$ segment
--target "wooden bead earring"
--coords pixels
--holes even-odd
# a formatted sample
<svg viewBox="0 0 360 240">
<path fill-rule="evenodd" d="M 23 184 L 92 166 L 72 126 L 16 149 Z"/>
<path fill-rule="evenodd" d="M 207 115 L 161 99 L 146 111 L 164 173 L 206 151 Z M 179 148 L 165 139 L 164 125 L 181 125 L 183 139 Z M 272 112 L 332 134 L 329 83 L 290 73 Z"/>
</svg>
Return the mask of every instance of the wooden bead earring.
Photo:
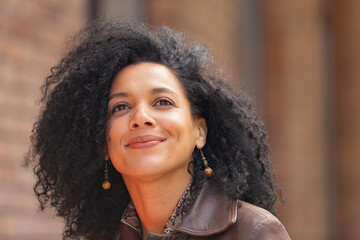
<svg viewBox="0 0 360 240">
<path fill-rule="evenodd" d="M 104 174 L 104 182 L 102 184 L 103 189 L 106 190 L 110 189 L 111 187 L 111 183 L 109 182 L 108 169 L 108 163 L 109 159 L 105 159 Z"/>
<path fill-rule="evenodd" d="M 213 174 L 213 170 L 210 168 L 208 163 L 201 149 L 199 149 L 200 151 L 203 162 L 205 168 L 204 171 L 206 175 L 210 178 Z"/>
</svg>

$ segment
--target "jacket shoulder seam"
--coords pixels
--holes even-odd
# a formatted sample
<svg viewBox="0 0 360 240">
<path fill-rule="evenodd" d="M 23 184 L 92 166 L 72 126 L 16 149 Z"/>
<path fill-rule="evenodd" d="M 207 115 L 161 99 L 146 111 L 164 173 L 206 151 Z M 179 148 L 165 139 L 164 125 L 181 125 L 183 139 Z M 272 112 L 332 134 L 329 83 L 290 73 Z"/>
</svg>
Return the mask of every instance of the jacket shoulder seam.
<svg viewBox="0 0 360 240">
<path fill-rule="evenodd" d="M 267 222 L 272 223 L 279 223 L 279 222 L 276 218 L 272 218 L 268 216 L 264 215 L 265 217 L 257 223 L 255 225 L 251 230 L 247 238 L 245 239 L 248 240 L 252 237 L 254 233 L 259 227 Z"/>
</svg>

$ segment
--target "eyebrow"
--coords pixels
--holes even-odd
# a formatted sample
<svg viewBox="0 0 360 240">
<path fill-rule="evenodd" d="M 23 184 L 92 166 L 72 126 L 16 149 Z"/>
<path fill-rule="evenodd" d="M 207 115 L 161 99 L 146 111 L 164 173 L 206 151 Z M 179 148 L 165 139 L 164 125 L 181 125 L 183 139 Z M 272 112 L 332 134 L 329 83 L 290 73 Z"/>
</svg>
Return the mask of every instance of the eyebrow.
<svg viewBox="0 0 360 240">
<path fill-rule="evenodd" d="M 125 92 L 118 92 L 120 93 L 116 93 L 110 96 L 109 101 L 113 98 L 116 97 L 127 97 L 129 94 Z"/>
<path fill-rule="evenodd" d="M 168 88 L 161 87 L 163 88 L 155 88 L 151 90 L 152 95 L 153 94 L 162 93 L 169 93 L 174 95 L 178 97 L 179 95 L 174 91 Z"/>
<path fill-rule="evenodd" d="M 162 87 L 160 88 L 155 88 L 151 90 L 151 94 L 164 93 L 169 93 L 174 95 L 178 97 L 180 96 L 174 91 L 168 88 Z M 116 93 L 110 96 L 109 101 L 113 98 L 116 97 L 128 97 L 129 95 L 128 93 L 124 92 L 118 92 L 120 93 Z"/>
</svg>

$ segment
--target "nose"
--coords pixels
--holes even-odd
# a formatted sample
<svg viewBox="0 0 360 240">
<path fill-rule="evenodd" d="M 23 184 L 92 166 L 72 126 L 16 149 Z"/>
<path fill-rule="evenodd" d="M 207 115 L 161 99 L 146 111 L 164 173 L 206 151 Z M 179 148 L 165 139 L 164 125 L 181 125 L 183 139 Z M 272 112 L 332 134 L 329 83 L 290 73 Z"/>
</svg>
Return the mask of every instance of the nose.
<svg viewBox="0 0 360 240">
<path fill-rule="evenodd" d="M 138 106 L 138 107 L 134 109 L 133 114 L 131 117 L 130 124 L 130 129 L 135 129 L 145 127 L 150 127 L 154 128 L 156 126 L 156 122 L 153 117 L 151 111 L 152 110 L 147 108 L 149 107 L 143 106 Z"/>
</svg>

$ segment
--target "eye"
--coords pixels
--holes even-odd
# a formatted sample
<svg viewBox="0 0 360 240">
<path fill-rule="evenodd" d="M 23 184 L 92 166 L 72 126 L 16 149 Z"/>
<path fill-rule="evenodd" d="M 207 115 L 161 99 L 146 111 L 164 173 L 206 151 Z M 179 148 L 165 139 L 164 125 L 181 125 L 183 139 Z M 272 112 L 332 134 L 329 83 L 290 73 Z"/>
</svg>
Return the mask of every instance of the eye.
<svg viewBox="0 0 360 240">
<path fill-rule="evenodd" d="M 116 112 L 122 111 L 130 109 L 130 106 L 126 104 L 120 103 L 121 104 L 116 104 L 111 110 L 111 114 L 115 113 Z"/>
<path fill-rule="evenodd" d="M 155 103 L 154 106 L 170 106 L 174 105 L 174 102 L 166 98 L 160 98 L 162 99 L 158 99 Z"/>
</svg>

